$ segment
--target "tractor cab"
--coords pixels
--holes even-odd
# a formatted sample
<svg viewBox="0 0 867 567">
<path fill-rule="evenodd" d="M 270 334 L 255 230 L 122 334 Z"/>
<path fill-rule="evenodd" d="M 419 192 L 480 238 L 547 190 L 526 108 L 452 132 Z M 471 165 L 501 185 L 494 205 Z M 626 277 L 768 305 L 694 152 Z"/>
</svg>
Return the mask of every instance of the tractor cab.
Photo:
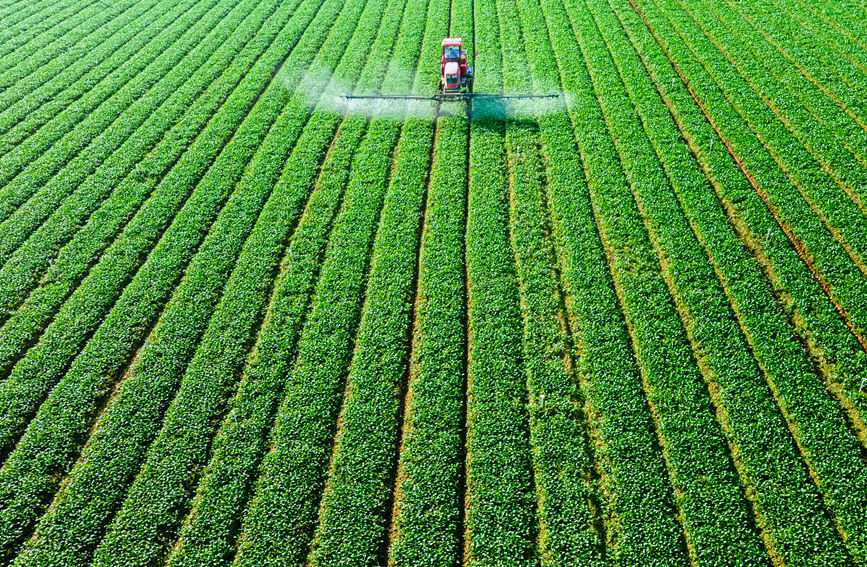
<svg viewBox="0 0 867 567">
<path fill-rule="evenodd" d="M 462 38 L 445 38 L 442 42 L 441 73 L 441 87 L 444 92 L 459 92 L 465 87 L 469 90 L 472 77 L 472 68 L 467 66 L 467 56 L 466 52 L 462 47 Z"/>
</svg>

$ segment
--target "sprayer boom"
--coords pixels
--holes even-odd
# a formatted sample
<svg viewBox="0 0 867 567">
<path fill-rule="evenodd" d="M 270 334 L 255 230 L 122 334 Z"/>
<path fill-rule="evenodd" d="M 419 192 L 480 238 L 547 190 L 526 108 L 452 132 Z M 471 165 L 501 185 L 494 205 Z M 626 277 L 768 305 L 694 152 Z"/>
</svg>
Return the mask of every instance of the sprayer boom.
<svg viewBox="0 0 867 567">
<path fill-rule="evenodd" d="M 559 94 L 521 94 L 511 95 L 480 93 L 473 93 L 473 68 L 467 64 L 467 54 L 463 47 L 462 38 L 446 38 L 442 40 L 441 71 L 439 86 L 437 93 L 432 95 L 396 94 L 390 95 L 358 95 L 348 94 L 344 95 L 344 99 L 349 100 L 426 100 L 439 102 L 462 101 L 472 105 L 473 100 L 485 99 L 489 100 L 508 99 L 541 99 L 560 98 Z"/>
</svg>

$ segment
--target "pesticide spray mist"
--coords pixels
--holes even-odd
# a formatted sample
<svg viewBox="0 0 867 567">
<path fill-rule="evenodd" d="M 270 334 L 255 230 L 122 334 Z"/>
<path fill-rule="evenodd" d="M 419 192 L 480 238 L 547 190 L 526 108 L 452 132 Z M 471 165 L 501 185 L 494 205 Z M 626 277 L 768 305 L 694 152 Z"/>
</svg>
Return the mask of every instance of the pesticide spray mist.
<svg viewBox="0 0 867 567">
<path fill-rule="evenodd" d="M 435 100 L 366 99 L 347 99 L 346 95 L 396 94 L 418 96 L 433 96 L 434 92 L 416 92 L 411 89 L 406 91 L 381 93 L 377 91 L 354 89 L 350 83 L 339 78 L 330 69 L 309 69 L 294 88 L 295 94 L 303 104 L 321 111 L 333 112 L 345 116 L 362 116 L 370 118 L 390 118 L 394 119 L 419 118 L 433 118 L 438 109 Z M 486 97 L 476 98 L 472 103 L 473 116 L 480 119 L 497 120 L 511 120 L 532 119 L 546 114 L 567 111 L 571 98 L 568 94 L 552 90 L 545 90 L 544 94 L 556 94 L 556 97 L 525 99 Z M 462 100 L 442 102 L 439 109 L 440 115 L 466 114 L 467 103 Z M 394 68 L 389 66 L 389 82 L 396 84 L 411 84 L 413 72 Z M 541 93 L 506 93 L 501 94 L 512 95 Z"/>
</svg>

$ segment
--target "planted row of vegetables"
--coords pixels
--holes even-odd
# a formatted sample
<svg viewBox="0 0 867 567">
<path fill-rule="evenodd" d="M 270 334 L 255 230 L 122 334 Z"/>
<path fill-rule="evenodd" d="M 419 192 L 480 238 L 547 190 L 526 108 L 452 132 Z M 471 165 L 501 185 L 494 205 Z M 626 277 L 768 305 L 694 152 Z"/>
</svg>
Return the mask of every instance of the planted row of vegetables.
<svg viewBox="0 0 867 567">
<path fill-rule="evenodd" d="M 844 560 L 846 555 L 824 512 L 820 496 L 812 482 L 766 380 L 785 379 L 786 370 L 773 362 L 780 358 L 804 357 L 793 328 L 788 325 L 759 269 L 749 264 L 750 257 L 727 222 L 723 211 L 708 192 L 707 183 L 686 148 L 677 144 L 680 134 L 626 38 L 607 5 L 595 13 L 623 82 L 642 120 L 642 127 L 653 147 L 644 154 L 657 157 L 662 167 L 645 169 L 651 183 L 636 190 L 637 201 L 665 267 L 666 280 L 699 355 L 699 362 L 709 383 L 710 394 L 729 441 L 742 483 L 753 496 L 754 511 L 767 548 L 775 561 L 795 561 L 809 554 L 823 554 L 827 563 Z M 789 336 L 781 343 L 794 345 L 794 352 L 780 352 L 762 328 L 773 327 L 773 337 Z M 751 354 L 772 355 L 761 358 L 757 365 Z M 755 303 L 766 305 L 756 310 Z"/>
<path fill-rule="evenodd" d="M 667 19 L 654 24 L 671 30 L 671 34 L 663 32 L 676 49 L 685 51 L 701 68 L 700 72 L 715 84 L 726 101 L 726 107 L 734 110 L 739 118 L 734 127 L 745 130 L 743 137 L 756 149 L 748 147 L 737 153 L 750 161 L 759 160 L 761 165 L 746 164 L 753 170 L 764 167 L 768 170 L 767 176 L 757 178 L 764 188 L 770 203 L 803 244 L 804 254 L 811 260 L 820 276 L 826 280 L 834 298 L 840 305 L 859 336 L 865 336 L 866 316 L 862 302 L 854 299 L 864 295 L 867 283 L 864 261 L 865 240 L 857 236 L 867 230 L 866 218 L 838 187 L 832 186 L 830 180 L 811 163 L 815 163 L 785 130 L 783 125 L 741 79 L 735 70 L 716 59 L 705 55 L 714 47 L 700 32 L 691 35 L 687 20 L 666 16 L 663 9 L 658 15 Z M 680 62 L 685 55 L 678 52 L 676 56 Z M 649 17 L 657 17 L 655 10 Z"/>
<path fill-rule="evenodd" d="M 47 47 L 52 44 L 60 44 L 73 45 L 81 38 L 130 7 L 132 4 L 124 3 L 102 8 L 95 2 L 70 3 L 60 9 L 56 9 L 47 15 L 43 12 L 39 17 L 33 17 L 23 21 L 15 29 L 13 21 L 5 25 L 6 37 L 0 36 L 3 46 L 0 50 L 0 73 L 11 67 L 23 62 L 25 57 L 36 55 L 38 57 L 47 52 L 49 56 L 43 62 L 57 55 L 57 51 L 53 51 Z M 28 11 L 24 9 L 22 15 L 26 16 Z"/>
<path fill-rule="evenodd" d="M 825 504 L 832 513 L 835 527 L 851 552 L 857 556 L 865 549 L 861 540 L 861 526 L 854 521 L 856 508 L 862 507 L 864 490 L 854 488 L 864 482 L 863 466 L 857 463 L 861 445 L 857 437 L 842 417 L 840 409 L 815 373 L 812 363 L 794 341 L 779 341 L 779 332 L 772 327 L 773 319 L 754 325 L 752 333 L 766 332 L 765 351 L 758 350 L 758 341 L 753 345 L 758 361 L 765 371 L 780 411 L 786 419 L 803 458 L 820 490 Z M 699 75 L 690 78 L 689 85 L 704 95 L 701 100 L 715 102 L 711 92 L 699 90 L 704 86 Z M 749 220 L 755 219 L 758 213 L 746 211 L 744 217 Z M 721 124 L 720 117 L 714 117 L 712 125 Z M 769 227 L 764 240 L 769 240 L 772 233 Z M 644 21 L 651 31 L 656 30 L 649 21 Z M 654 39 L 664 45 L 660 35 L 654 35 Z M 750 310 L 742 310 L 739 314 L 745 316 L 750 314 Z M 791 270 L 783 264 L 778 269 Z M 683 71 L 679 60 L 677 71 Z M 726 135 L 723 142 L 731 143 Z M 742 155 L 732 151 L 734 156 Z"/>
<path fill-rule="evenodd" d="M 789 91 L 797 96 L 797 104 L 802 104 L 807 107 L 816 106 L 822 111 L 813 113 L 819 121 L 811 130 L 811 136 L 820 141 L 821 147 L 828 152 L 838 152 L 841 144 L 851 149 L 848 140 L 861 140 L 867 145 L 867 131 L 863 130 L 817 90 L 812 91 L 808 88 L 812 85 L 807 81 L 800 81 L 796 88 L 792 87 Z M 860 405 L 860 415 L 854 414 L 853 419 L 863 425 L 863 417 L 867 411 L 867 399 L 863 396 L 858 395 L 853 385 L 858 383 L 853 377 L 865 374 L 863 345 L 867 344 L 863 336 L 851 336 L 848 341 L 856 343 L 845 356 L 839 358 L 852 362 L 855 369 L 850 376 L 841 379 L 826 371 L 832 384 L 839 388 L 840 381 L 850 383 L 845 391 L 839 393 L 843 400 L 844 405 Z M 789 79 L 793 84 L 797 78 L 786 79 L 778 74 L 790 66 L 783 60 L 777 60 L 774 56 L 775 51 L 766 44 L 750 52 L 757 61 L 770 61 L 762 67 L 769 74 L 785 85 Z M 729 12 L 710 10 L 722 23 L 726 23 L 728 32 L 734 33 L 743 28 L 733 21 Z M 841 160 L 845 163 L 837 169 L 859 177 L 864 175 L 864 168 L 857 163 L 845 162 L 845 155 Z M 856 191 L 854 201 L 859 202 L 858 188 L 866 186 L 863 181 L 857 181 L 851 188 Z M 807 332 L 825 331 L 830 325 L 819 325 Z M 838 135 L 836 142 L 823 136 L 826 131 Z M 726 45 L 738 45 L 729 33 L 726 40 Z M 834 119 L 832 124 L 820 121 L 827 116 Z M 841 324 L 835 323 L 830 329 L 840 328 Z M 863 147 L 862 142 L 855 141 L 855 145 Z M 762 53 L 762 57 L 757 57 L 755 53 Z M 861 342 L 861 347 L 857 346 L 857 341 Z M 698 16 L 693 12 L 692 17 Z"/>
<path fill-rule="evenodd" d="M 374 242 L 382 243 L 394 221 L 421 222 L 417 214 L 395 205 L 404 203 L 397 187 L 412 171 L 403 160 L 412 160 L 414 155 L 396 120 L 379 118 L 371 121 L 353 162 L 344 202 L 337 218 L 297 349 L 297 356 L 283 386 L 285 392 L 270 436 L 270 449 L 263 459 L 253 498 L 244 518 L 236 562 L 243 564 L 272 564 L 303 561 L 310 554 L 325 558 L 336 552 L 325 525 L 344 522 L 382 524 L 383 507 L 363 510 L 368 514 L 355 515 L 339 497 L 335 497 L 334 483 L 323 493 L 331 465 L 339 453 L 334 436 L 345 428 L 363 427 L 363 417 L 337 419 L 343 405 L 353 407 L 348 395 L 358 377 L 358 358 L 373 339 L 377 331 L 390 338 L 388 330 L 372 328 L 370 301 L 374 301 L 376 282 L 382 278 L 381 256 L 373 257 Z M 382 30 L 385 51 L 393 53 L 394 65 L 376 65 L 376 51 L 371 52 L 369 64 L 385 76 L 367 76 L 358 87 L 362 93 L 381 83 L 385 93 L 408 89 L 410 78 L 394 69 L 416 69 L 422 47 L 430 42 L 430 33 L 422 43 L 426 20 L 435 16 L 430 10 L 392 19 Z M 365 561 L 376 555 L 382 532 L 372 531 L 364 541 L 344 533 L 347 554 Z M 360 491 L 358 506 L 366 506 L 363 478 L 355 478 L 356 483 L 348 488 Z M 413 279 L 411 270 L 389 273 L 389 277 Z M 369 448 L 360 460 L 369 460 L 371 468 L 377 464 Z M 340 517 L 331 516 L 324 525 L 322 515 L 330 515 L 329 509 L 345 515 Z M 386 292 L 396 303 L 395 308 L 405 310 L 407 306 Z M 400 372 L 400 353 L 391 359 Z M 363 122 L 362 117 L 350 117 L 346 123 Z M 320 515 L 320 531 L 316 533 L 317 511 Z M 400 337 L 405 339 L 406 329 L 400 329 Z M 349 466 L 359 462 L 353 458 Z"/>
<path fill-rule="evenodd" d="M 173 91 L 165 86 L 179 84 L 161 80 L 192 51 L 192 57 L 203 57 L 192 49 L 204 38 L 200 30 L 213 28 L 233 7 L 221 3 L 197 3 L 183 18 L 157 36 L 118 73 L 88 91 L 87 95 L 67 107 L 54 119 L 34 133 L 29 132 L 0 158 L 0 217 L 11 227 L 10 216 L 16 213 L 29 229 L 48 215 L 52 209 L 49 205 L 58 203 L 67 195 L 67 191 L 58 191 L 57 184 L 68 175 L 68 184 L 75 186 L 98 167 L 101 161 L 108 158 Z"/>
<path fill-rule="evenodd" d="M 150 210 L 140 233 L 132 229 L 137 239 L 109 249 L 102 261 L 70 298 L 31 353 L 35 353 L 33 360 L 22 359 L 19 381 L 14 374 L 3 383 L 4 387 L 16 386 L 20 394 L 9 399 L 20 407 L 24 398 L 39 403 L 41 388 L 50 388 L 62 375 L 63 379 L 40 410 L 30 434 L 21 439 L 0 472 L 0 484 L 9 489 L 2 492 L 12 537 L 30 524 L 14 517 L 32 518 L 55 487 L 56 478 L 51 471 L 68 469 L 79 448 L 79 441 L 98 402 L 110 391 L 123 368 L 145 337 L 225 201 L 232 192 L 247 163 L 282 107 L 279 102 L 289 96 L 282 87 L 282 79 L 300 78 L 303 68 L 290 67 L 300 61 L 309 61 L 318 50 L 329 27 L 307 27 L 315 13 L 324 22 L 332 21 L 339 10 L 338 2 L 323 5 L 311 1 L 292 14 L 288 5 L 274 23 L 288 41 L 272 43 L 247 76 L 243 87 L 231 95 L 204 136 L 199 138 L 165 182 L 183 187 L 186 181 L 197 188 L 157 243 L 147 229 L 156 214 L 166 211 Z M 93 333 L 84 350 L 76 357 L 79 347 Z M 36 373 L 40 380 L 25 380 L 29 373 Z M 37 462 L 31 456 L 41 453 L 46 459 Z M 135 268 L 143 257 L 146 263 L 135 273 Z"/>
<path fill-rule="evenodd" d="M 573 133 L 574 112 L 550 114 L 540 118 L 542 144 L 548 182 L 546 197 L 569 325 L 574 344 L 577 374 L 594 450 L 607 555 L 626 563 L 640 562 L 642 557 L 652 556 L 671 563 L 684 562 L 686 552 L 662 455 L 631 347 L 626 324 L 617 306 L 617 296 L 596 223 L 582 160 Z M 538 3 L 528 0 L 528 12 L 540 7 L 550 34 L 550 44 L 541 41 L 527 54 L 543 85 L 550 85 L 571 92 L 577 83 L 577 62 L 582 58 L 567 14 L 561 2 L 548 0 Z"/>
<path fill-rule="evenodd" d="M 594 461 L 589 445 L 584 410 L 577 386 L 570 334 L 567 327 L 554 249 L 548 235 L 549 229 L 544 197 L 546 180 L 537 120 L 545 120 L 541 118 L 519 115 L 506 123 L 506 146 L 509 165 L 510 236 L 518 274 L 523 324 L 523 352 L 528 394 L 528 405 L 539 533 L 537 552 L 545 565 L 602 563 L 604 534 L 599 515 L 599 502 L 596 495 Z M 537 61 L 528 61 L 523 46 L 548 43 L 544 16 L 510 1 L 500 0 L 498 6 L 504 58 L 504 86 L 509 93 L 530 88 L 556 90 L 556 85 L 546 84 L 545 71 L 540 72 L 540 80 L 527 86 L 525 78 L 537 76 L 532 70 Z"/>
<path fill-rule="evenodd" d="M 92 260 L 107 247 L 147 198 L 151 196 L 153 189 L 240 81 L 244 73 L 268 44 L 253 40 L 277 6 L 263 5 L 249 12 L 241 11 L 226 20 L 204 44 L 212 56 L 193 73 L 187 73 L 188 80 L 178 89 L 151 115 L 143 126 L 146 135 L 129 138 L 122 148 L 125 152 L 113 154 L 93 176 L 87 178 L 16 251 L 4 250 L 9 258 L 0 270 L 4 280 L 0 311 L 10 315 L 30 295 L 30 304 L 34 303 L 33 294 L 44 288 L 33 289 L 42 276 L 56 286 L 59 282 L 44 272 L 50 267 L 57 273 L 57 263 L 51 264 L 59 254 L 67 262 L 71 249 L 76 253 L 60 277 L 75 283 L 84 275 Z M 52 314 L 58 305 L 57 301 L 37 301 L 41 313 Z M 3 343 L 5 348 L 15 344 L 16 327 L 14 323 Z M 16 344 L 20 348 L 43 327 L 30 325 L 31 335 Z M 20 311 L 11 316 L 18 319 L 17 331 L 21 331 Z M 16 232 L 11 232 L 9 241 L 15 241 Z M 240 29 L 241 33 L 233 34 L 234 29 Z"/>
<path fill-rule="evenodd" d="M 57 57 L 30 71 L 26 77 L 17 81 L 0 95 L 3 107 L 0 117 L 0 147 L 11 148 L 15 141 L 35 131 L 70 104 L 85 95 L 90 88 L 125 62 L 160 31 L 166 25 L 178 18 L 184 12 L 172 10 L 156 1 L 145 4 L 126 15 L 122 26 L 112 26 L 110 36 L 98 38 L 98 42 L 88 51 L 89 57 L 78 56 L 72 60 L 59 62 Z M 159 21 L 160 28 L 155 29 L 147 24 Z M 166 18 L 162 21 L 155 13 L 159 13 Z M 189 9 L 193 4 L 185 5 Z"/>
</svg>

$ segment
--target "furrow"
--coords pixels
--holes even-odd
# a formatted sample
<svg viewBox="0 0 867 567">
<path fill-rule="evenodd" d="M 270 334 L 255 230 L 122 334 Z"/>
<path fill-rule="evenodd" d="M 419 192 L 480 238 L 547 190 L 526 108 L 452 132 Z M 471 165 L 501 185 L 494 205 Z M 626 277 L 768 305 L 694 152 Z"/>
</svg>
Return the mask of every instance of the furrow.
<svg viewBox="0 0 867 567">
<path fill-rule="evenodd" d="M 523 324 L 523 351 L 527 383 L 531 441 L 539 527 L 538 551 L 544 565 L 602 564 L 604 533 L 598 533 L 593 511 L 594 488 L 591 482 L 593 464 L 586 435 L 581 427 L 587 424 L 579 407 L 572 359 L 562 311 L 553 250 L 548 239 L 543 204 L 544 166 L 540 152 L 539 125 L 529 109 L 516 103 L 511 111 L 516 116 L 506 121 L 506 147 L 510 173 L 509 180 L 510 240 L 517 267 Z M 525 77 L 534 76 L 522 45 L 532 45 L 515 1 L 501 0 L 497 3 L 504 50 L 504 85 L 508 93 L 528 89 Z"/>
<path fill-rule="evenodd" d="M 371 121 L 354 160 L 345 199 L 334 228 L 309 312 L 297 346 L 297 357 L 285 383 L 285 396 L 281 402 L 271 434 L 269 449 L 262 462 L 254 493 L 243 522 L 235 564 L 272 564 L 302 561 L 309 553 L 329 461 L 334 453 L 333 436 L 342 398 L 346 388 L 345 374 L 350 361 L 353 341 L 358 349 L 357 329 L 369 274 L 374 236 L 381 222 L 382 208 L 393 166 L 392 159 L 399 132 L 398 124 L 388 118 Z M 416 26 L 398 35 L 394 53 L 406 69 L 413 67 L 419 45 Z M 387 64 L 382 58 L 375 67 L 377 74 L 361 84 L 362 92 L 371 90 L 381 80 Z M 382 90 L 393 93 L 408 81 L 400 72 L 386 77 Z M 273 521 L 274 510 L 279 510 L 280 522 Z M 391 27 L 400 20 L 392 18 Z M 383 50 L 390 51 L 390 42 Z"/>
<path fill-rule="evenodd" d="M 821 170 L 821 165 L 804 148 L 790 131 L 789 120 L 782 116 L 778 109 L 774 115 L 776 105 L 766 97 L 767 106 L 740 73 L 739 69 L 715 58 L 704 55 L 714 50 L 713 42 L 702 34 L 701 28 L 694 24 L 690 25 L 690 19 L 665 8 L 658 8 L 661 17 L 665 17 L 696 61 L 700 61 L 705 71 L 716 83 L 731 105 L 741 117 L 745 125 L 771 157 L 776 167 L 787 179 L 785 186 L 790 195 L 784 198 L 794 205 L 803 201 L 807 206 L 806 213 L 818 220 L 848 255 L 852 264 L 867 277 L 865 259 L 867 244 L 861 235 L 867 234 L 867 218 Z M 821 133 L 813 133 L 814 138 L 821 139 Z M 670 0 L 660 0 L 665 4 L 670 4 Z"/>
</svg>

